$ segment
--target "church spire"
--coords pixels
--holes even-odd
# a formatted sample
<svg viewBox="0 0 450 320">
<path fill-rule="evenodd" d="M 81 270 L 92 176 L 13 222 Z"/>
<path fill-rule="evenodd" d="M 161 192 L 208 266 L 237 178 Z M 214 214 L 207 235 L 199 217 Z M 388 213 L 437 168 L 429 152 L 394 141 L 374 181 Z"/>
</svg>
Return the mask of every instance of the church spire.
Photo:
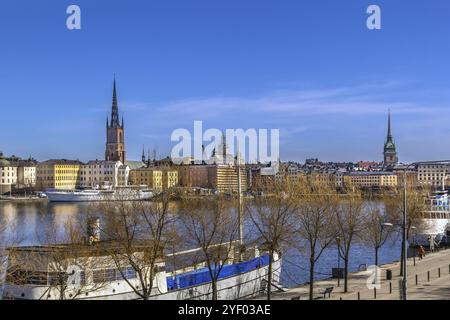
<svg viewBox="0 0 450 320">
<path fill-rule="evenodd" d="M 384 163 L 385 167 L 390 168 L 394 167 L 398 162 L 397 152 L 396 150 L 396 146 L 394 142 L 391 130 L 391 120 L 390 111 L 389 109 L 388 116 L 388 124 L 387 137 L 386 141 L 384 145 Z"/>
<path fill-rule="evenodd" d="M 114 76 L 113 93 L 112 107 L 111 120 L 111 127 L 118 127 L 120 126 L 119 119 L 119 115 L 117 99 L 116 86 L 116 81 Z"/>
<path fill-rule="evenodd" d="M 391 123 L 390 110 L 389 108 L 388 115 L 388 132 L 387 136 L 388 140 L 391 139 L 392 139 L 391 128 Z"/>
</svg>

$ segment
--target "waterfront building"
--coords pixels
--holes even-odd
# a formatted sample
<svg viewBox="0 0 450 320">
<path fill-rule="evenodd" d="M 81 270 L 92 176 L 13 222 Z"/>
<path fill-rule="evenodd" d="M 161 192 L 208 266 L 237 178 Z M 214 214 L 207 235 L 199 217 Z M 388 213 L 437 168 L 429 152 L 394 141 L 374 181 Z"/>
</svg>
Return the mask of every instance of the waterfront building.
<svg viewBox="0 0 450 320">
<path fill-rule="evenodd" d="M 94 160 L 80 166 L 80 182 L 79 186 L 83 188 L 103 188 L 107 189 L 119 186 L 119 169 L 123 164 L 119 161 L 112 161 Z"/>
<path fill-rule="evenodd" d="M 80 182 L 80 169 L 83 164 L 79 160 L 56 159 L 51 159 L 37 165 L 36 174 L 36 186 L 42 190 L 46 189 L 75 190 Z"/>
<path fill-rule="evenodd" d="M 391 172 L 351 172 L 343 176 L 343 183 L 345 187 L 351 187 L 353 186 L 363 188 L 374 188 L 393 187 L 397 187 L 397 175 Z"/>
<path fill-rule="evenodd" d="M 237 193 L 239 189 L 238 178 L 239 171 L 238 170 L 238 166 L 231 164 L 225 164 L 221 165 L 208 165 L 208 177 L 211 188 L 221 192 Z M 241 185 L 241 191 L 247 191 L 247 176 L 245 170 L 245 166 L 240 167 Z"/>
<path fill-rule="evenodd" d="M 357 171 L 377 171 L 383 167 L 377 162 L 373 161 L 359 161 L 355 167 L 354 170 Z"/>
<path fill-rule="evenodd" d="M 180 186 L 188 188 L 197 188 L 214 189 L 220 192 L 238 192 L 238 173 L 237 166 L 233 164 L 192 164 L 190 165 L 180 165 L 176 167 L 178 177 L 177 177 Z M 245 165 L 240 166 L 241 174 L 241 191 L 247 191 L 247 175 Z"/>
<path fill-rule="evenodd" d="M 188 181 L 186 186 L 189 188 L 194 188 L 192 187 L 201 188 L 212 188 L 212 186 L 209 181 L 208 169 L 208 165 L 189 165 L 188 168 Z"/>
<path fill-rule="evenodd" d="M 122 163 L 126 163 L 126 157 L 124 137 L 124 126 L 123 115 L 121 123 L 119 121 L 119 114 L 117 97 L 116 88 L 116 82 L 114 78 L 113 93 L 112 107 L 111 116 L 111 120 L 106 119 L 106 133 L 107 141 L 106 139 L 105 161 L 119 161 Z"/>
<path fill-rule="evenodd" d="M 159 192 L 163 190 L 163 171 L 158 169 L 152 168 L 143 167 L 143 168 L 134 169 L 130 170 L 129 177 L 131 184 L 135 186 L 143 186 L 143 185 L 147 186 L 151 189 Z"/>
<path fill-rule="evenodd" d="M 182 163 L 173 167 L 173 168 L 178 171 L 178 182 L 179 186 L 184 187 L 189 187 L 189 180 L 190 182 L 189 175 L 189 171 L 190 173 L 189 167 L 191 167 L 187 164 Z"/>
<path fill-rule="evenodd" d="M 178 171 L 170 167 L 141 167 L 143 168 L 134 169 L 130 170 L 130 183 L 133 185 L 145 185 L 152 189 L 156 191 L 160 191 L 168 189 L 174 187 L 178 187 Z"/>
<path fill-rule="evenodd" d="M 394 142 L 393 137 L 391 133 L 391 120 L 390 113 L 389 111 L 388 118 L 388 128 L 387 137 L 386 141 L 384 145 L 384 153 L 383 151 L 384 159 L 384 164 L 385 168 L 389 168 L 389 169 L 393 167 L 398 163 L 398 159 L 397 155 L 396 146 Z"/>
<path fill-rule="evenodd" d="M 430 186 L 434 188 L 438 188 L 449 184 L 450 160 L 445 160 L 443 161 L 432 161 L 422 162 L 416 163 L 417 167 L 417 179 L 419 184 L 426 185 Z"/>
<path fill-rule="evenodd" d="M 125 164 L 126 165 L 121 165 L 118 169 L 118 185 L 121 186 L 128 186 L 129 184 L 129 175 L 130 169 L 129 165 Z"/>
<path fill-rule="evenodd" d="M 172 169 L 168 168 L 162 170 L 163 172 L 163 189 L 169 189 L 173 187 L 177 187 L 179 185 L 178 180 L 178 172 L 176 169 Z"/>
<path fill-rule="evenodd" d="M 409 164 L 399 164 L 395 166 L 394 166 L 392 170 L 393 173 L 397 175 L 397 182 L 398 186 L 404 186 L 405 179 L 406 177 L 406 182 L 408 186 L 418 186 L 419 184 L 418 177 L 418 173 L 417 168 L 419 167 L 415 164 L 407 165 Z"/>
<path fill-rule="evenodd" d="M 17 167 L 17 186 L 15 186 L 19 189 L 26 188 L 33 188 L 36 184 L 36 162 L 32 161 L 33 160 L 29 160 L 27 161 L 19 161 L 16 163 Z"/>
<path fill-rule="evenodd" d="M 7 193 L 11 193 L 13 188 L 14 188 L 17 183 L 17 166 L 9 161 L 3 157 L 3 155 L 0 151 L 0 195 L 6 194 Z"/>
</svg>

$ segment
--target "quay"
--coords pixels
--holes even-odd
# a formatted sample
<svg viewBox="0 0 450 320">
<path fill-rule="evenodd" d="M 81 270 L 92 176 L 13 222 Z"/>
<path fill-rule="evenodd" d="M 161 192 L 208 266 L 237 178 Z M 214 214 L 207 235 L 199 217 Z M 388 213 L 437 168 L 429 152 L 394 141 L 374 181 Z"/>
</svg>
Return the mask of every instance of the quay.
<svg viewBox="0 0 450 320">
<path fill-rule="evenodd" d="M 380 266 L 381 272 L 381 285 L 379 289 L 368 288 L 366 282 L 371 273 L 368 271 L 360 271 L 349 274 L 348 281 L 348 293 L 343 293 L 344 279 L 340 279 L 340 286 L 338 287 L 337 278 L 332 278 L 316 281 L 314 285 L 314 299 L 337 300 L 400 300 L 399 286 L 400 262 L 395 262 Z M 416 262 L 414 267 L 414 258 L 409 258 L 407 264 L 407 300 L 450 300 L 450 249 L 443 249 L 433 253 L 427 253 L 425 257 L 421 260 L 417 257 L 415 258 Z M 272 300 L 309 300 L 309 284 L 304 284 L 295 288 L 291 288 L 284 292 L 273 292 Z M 387 270 L 392 270 L 392 279 L 387 281 Z M 333 288 L 331 293 L 324 295 L 326 288 Z M 264 294 L 255 299 L 261 300 L 265 299 Z"/>
</svg>

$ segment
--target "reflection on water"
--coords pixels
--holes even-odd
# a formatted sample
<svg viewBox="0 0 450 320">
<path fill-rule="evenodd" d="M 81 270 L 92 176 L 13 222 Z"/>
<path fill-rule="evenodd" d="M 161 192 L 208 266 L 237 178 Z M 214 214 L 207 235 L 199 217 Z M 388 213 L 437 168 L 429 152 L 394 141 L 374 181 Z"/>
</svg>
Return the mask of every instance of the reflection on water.
<svg viewBox="0 0 450 320">
<path fill-rule="evenodd" d="M 8 224 L 6 235 L 6 239 L 10 241 L 20 241 L 19 245 L 34 245 L 42 243 L 49 230 L 53 230 L 59 235 L 63 235 L 65 227 L 69 221 L 73 222 L 78 218 L 89 213 L 91 209 L 88 204 L 82 203 L 58 203 L 38 202 L 22 203 L 2 202 L 0 205 L 0 221 L 3 225 Z"/>
<path fill-rule="evenodd" d="M 54 230 L 59 237 L 63 237 L 65 227 L 69 221 L 74 222 L 78 219 L 82 220 L 89 214 L 96 214 L 102 216 L 88 203 L 59 203 L 37 202 L 20 203 L 0 202 L 0 226 L 10 222 L 15 222 L 9 226 L 5 236 L 9 243 L 19 241 L 19 245 L 35 245 L 42 244 L 49 230 Z M 288 287 L 307 282 L 309 278 L 308 259 L 293 250 L 288 250 L 283 256 L 283 261 L 281 278 L 284 285 Z M 337 248 L 328 248 L 317 262 L 315 278 L 321 279 L 330 277 L 332 267 L 337 267 Z M 350 265 L 350 271 L 356 271 L 361 264 L 372 265 L 374 260 L 373 249 L 355 243 L 352 249 Z M 384 245 L 380 252 L 380 263 L 388 263 L 399 259 L 400 248 L 400 241 L 398 237 L 394 237 Z"/>
</svg>

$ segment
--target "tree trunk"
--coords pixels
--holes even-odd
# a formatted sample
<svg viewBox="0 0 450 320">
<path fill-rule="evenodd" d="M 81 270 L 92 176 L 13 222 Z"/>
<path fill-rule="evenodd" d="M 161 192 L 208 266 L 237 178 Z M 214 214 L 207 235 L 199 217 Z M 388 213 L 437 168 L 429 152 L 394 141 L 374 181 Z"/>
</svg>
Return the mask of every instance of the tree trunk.
<svg viewBox="0 0 450 320">
<path fill-rule="evenodd" d="M 216 300 L 218 299 L 217 290 L 217 284 L 215 280 L 213 278 L 211 282 L 212 288 L 212 300 Z"/>
<path fill-rule="evenodd" d="M 269 256 L 268 276 L 267 293 L 267 300 L 271 300 L 271 293 L 272 275 L 272 267 L 273 255 L 273 251 L 270 251 Z"/>
<path fill-rule="evenodd" d="M 344 293 L 347 293 L 348 291 L 348 261 L 349 263 L 348 251 L 345 255 L 344 262 Z"/>
<path fill-rule="evenodd" d="M 378 266 L 378 258 L 379 248 L 377 245 L 375 248 L 375 265 Z"/>
<path fill-rule="evenodd" d="M 401 246 L 401 250 L 400 265 L 400 271 L 399 275 L 402 276 L 403 276 L 403 265 L 404 249 L 404 235 L 403 237 Z"/>
<path fill-rule="evenodd" d="M 309 300 L 313 300 L 314 278 L 314 272 L 315 264 L 314 260 L 315 260 L 313 256 L 311 256 L 310 258 L 310 262 L 309 279 Z"/>
</svg>

